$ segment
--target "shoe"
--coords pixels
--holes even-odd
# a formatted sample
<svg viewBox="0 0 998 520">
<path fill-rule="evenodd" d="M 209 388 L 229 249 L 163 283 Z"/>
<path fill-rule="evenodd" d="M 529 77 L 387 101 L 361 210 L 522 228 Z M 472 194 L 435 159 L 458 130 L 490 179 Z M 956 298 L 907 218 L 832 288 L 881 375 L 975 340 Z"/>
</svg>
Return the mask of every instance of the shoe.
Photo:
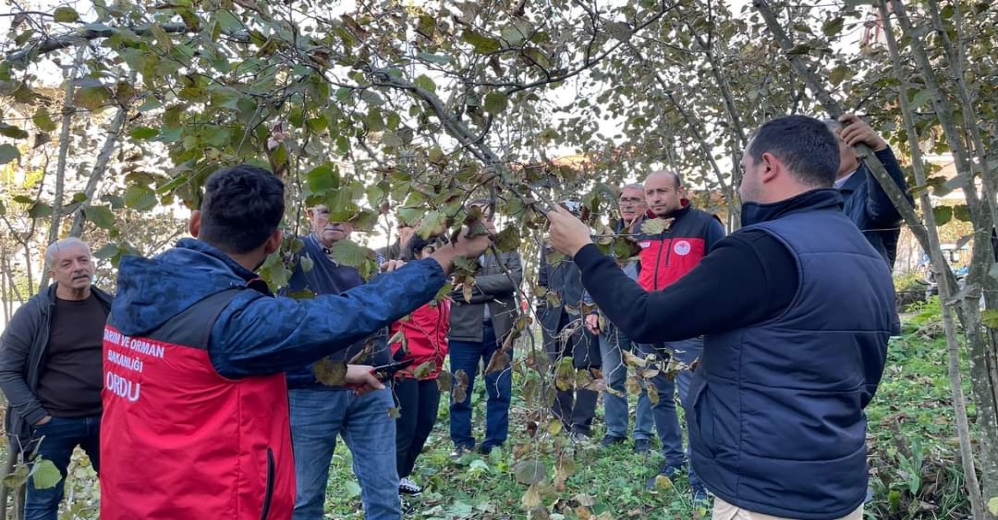
<svg viewBox="0 0 998 520">
<path fill-rule="evenodd" d="M 581 432 L 577 431 L 571 433 L 570 437 L 571 441 L 575 444 L 585 443 L 589 442 L 590 439 L 588 434 Z"/>
<path fill-rule="evenodd" d="M 462 446 L 457 446 L 454 451 L 451 452 L 450 457 L 452 460 L 456 461 L 462 458 L 468 452 L 472 451 L 472 447 Z"/>
<path fill-rule="evenodd" d="M 710 508 L 710 504 L 709 495 L 706 489 L 701 485 L 692 487 L 691 491 L 693 507 L 696 509 L 703 509 L 705 510 Z"/>
<path fill-rule="evenodd" d="M 656 481 L 658 476 L 663 476 L 671 480 L 673 479 L 676 474 L 680 471 L 681 467 L 667 464 L 661 467 L 659 472 L 656 476 L 651 478 L 646 484 L 646 489 L 651 490 L 656 489 Z"/>
<path fill-rule="evenodd" d="M 649 439 L 636 439 L 634 445 L 634 452 L 637 454 L 645 454 L 650 452 L 651 448 L 651 443 Z"/>
<path fill-rule="evenodd" d="M 401 478 L 399 481 L 399 493 L 403 495 L 417 495 L 422 493 L 423 489 L 410 479 L 408 478 Z"/>
<path fill-rule="evenodd" d="M 627 439 L 610 435 L 606 435 L 600 442 L 600 447 L 607 448 L 615 445 L 624 443 Z"/>
</svg>

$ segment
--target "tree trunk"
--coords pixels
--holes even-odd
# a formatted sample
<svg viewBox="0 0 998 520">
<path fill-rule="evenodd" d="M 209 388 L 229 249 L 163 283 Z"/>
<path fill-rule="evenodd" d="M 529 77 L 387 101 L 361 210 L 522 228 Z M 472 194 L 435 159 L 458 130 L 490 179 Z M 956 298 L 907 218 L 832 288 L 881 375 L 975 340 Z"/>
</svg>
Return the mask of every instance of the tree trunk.
<svg viewBox="0 0 998 520">
<path fill-rule="evenodd" d="M 950 279 L 941 275 L 950 268 L 944 257 L 940 244 L 928 189 L 920 191 L 920 200 L 927 229 L 933 268 L 940 282 L 939 287 L 948 357 L 948 368 L 965 482 L 971 504 L 972 513 L 975 519 L 983 518 L 983 504 L 980 485 L 978 481 L 969 423 L 966 411 L 966 399 L 964 394 L 960 347 L 953 312 L 959 301 L 953 299 L 954 289 Z M 878 2 L 884 27 L 884 31 L 895 75 L 901 82 L 900 106 L 912 156 L 912 164 L 917 185 L 924 185 L 928 182 L 923 166 L 917 131 L 908 101 L 910 82 L 903 68 L 886 3 Z"/>
<path fill-rule="evenodd" d="M 47 239 L 46 246 L 58 240 L 62 221 L 63 201 L 65 182 L 65 175 L 70 144 L 72 122 L 75 109 L 74 98 L 77 72 L 87 49 L 86 45 L 80 45 L 77 50 L 76 58 L 71 69 L 67 72 L 66 86 L 62 114 L 62 127 L 60 133 L 60 139 L 52 210 L 51 223 Z M 48 270 L 43 269 L 39 285 L 39 292 L 45 289 L 49 279 Z"/>
<path fill-rule="evenodd" d="M 91 172 L 84 193 L 86 198 L 75 211 L 73 220 L 70 230 L 70 237 L 81 237 L 83 229 L 83 225 L 86 218 L 85 210 L 89 207 L 96 192 L 97 187 L 105 174 L 111 156 L 114 151 L 120 137 L 128 112 L 128 106 L 122 105 L 118 110 L 108 130 L 108 134 Z M 129 75 L 129 82 L 134 82 L 136 75 L 134 71 Z"/>
</svg>

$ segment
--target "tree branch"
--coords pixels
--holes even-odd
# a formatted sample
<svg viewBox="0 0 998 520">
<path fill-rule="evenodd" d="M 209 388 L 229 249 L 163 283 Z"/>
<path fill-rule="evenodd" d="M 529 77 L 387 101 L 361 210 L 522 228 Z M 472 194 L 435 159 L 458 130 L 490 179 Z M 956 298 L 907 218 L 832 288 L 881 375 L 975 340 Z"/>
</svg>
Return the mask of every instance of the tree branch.
<svg viewBox="0 0 998 520">
<path fill-rule="evenodd" d="M 788 54 L 795 46 L 771 9 L 767 0 L 753 0 L 753 5 L 761 14 L 770 32 L 785 53 L 792 67 L 829 114 L 836 119 L 843 114 L 842 106 L 833 98 L 817 75 L 799 54 Z M 883 188 L 924 250 L 929 250 L 929 243 L 926 229 L 915 210 L 902 191 L 893 180 L 870 147 L 863 143 L 855 145 L 858 154 L 869 168 L 878 182 Z"/>
</svg>

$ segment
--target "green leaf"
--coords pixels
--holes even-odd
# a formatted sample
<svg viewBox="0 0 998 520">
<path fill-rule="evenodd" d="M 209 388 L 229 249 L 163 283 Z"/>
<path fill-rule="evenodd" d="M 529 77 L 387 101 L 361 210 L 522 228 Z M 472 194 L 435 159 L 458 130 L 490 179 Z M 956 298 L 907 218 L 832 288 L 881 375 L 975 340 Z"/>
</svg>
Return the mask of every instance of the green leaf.
<svg viewBox="0 0 998 520">
<path fill-rule="evenodd" d="M 53 212 L 53 208 L 49 205 L 41 202 L 35 202 L 29 207 L 28 214 L 29 218 L 35 219 L 39 218 L 43 218 L 51 216 Z"/>
<path fill-rule="evenodd" d="M 518 250 L 521 244 L 521 239 L 519 229 L 515 226 L 510 225 L 497 234 L 495 241 L 495 245 L 498 250 L 502 252 L 510 252 Z"/>
<path fill-rule="evenodd" d="M 998 330 L 998 310 L 994 309 L 989 309 L 982 312 L 981 317 L 982 323 L 989 328 Z"/>
<path fill-rule="evenodd" d="M 162 27 L 158 24 L 152 24 L 150 27 L 150 31 L 153 35 L 159 44 L 164 50 L 168 51 L 173 48 L 173 43 L 170 37 Z"/>
<path fill-rule="evenodd" d="M 340 264 L 345 266 L 358 268 L 365 262 L 373 257 L 367 249 L 350 240 L 344 239 L 334 243 L 331 248 L 331 253 L 335 261 Z"/>
<path fill-rule="evenodd" d="M 960 204 L 953 207 L 953 216 L 958 220 L 965 222 L 972 222 L 971 214 L 969 208 L 966 204 Z"/>
<path fill-rule="evenodd" d="M 843 17 L 837 17 L 831 20 L 830 20 L 823 25 L 822 30 L 824 34 L 828 37 L 832 37 L 840 33 L 844 26 L 845 21 Z"/>
<path fill-rule="evenodd" d="M 514 474 L 518 482 L 525 485 L 530 485 L 538 483 L 544 480 L 547 476 L 547 466 L 542 462 L 538 460 L 522 460 L 513 467 Z"/>
<path fill-rule="evenodd" d="M 159 131 L 158 129 L 142 126 L 134 128 L 129 134 L 133 139 L 140 140 L 148 140 L 153 138 L 159 135 Z"/>
<path fill-rule="evenodd" d="M 337 171 L 332 164 L 327 162 L 315 167 L 306 174 L 306 181 L 308 189 L 311 195 L 325 195 L 331 190 L 339 189 L 339 176 Z"/>
<path fill-rule="evenodd" d="M 103 106 L 111 97 L 111 92 L 107 87 L 101 86 L 93 86 L 78 89 L 73 99 L 77 105 L 92 111 L 97 110 Z"/>
<path fill-rule="evenodd" d="M 809 45 L 803 44 L 799 44 L 794 47 L 785 54 L 790 55 L 805 55 L 809 53 L 812 49 Z"/>
<path fill-rule="evenodd" d="M 40 131 L 49 132 L 56 130 L 57 126 L 51 118 L 49 111 L 46 107 L 42 107 L 37 110 L 32 119 L 34 123 Z"/>
<path fill-rule="evenodd" d="M 16 139 L 22 139 L 28 137 L 29 133 L 17 126 L 4 123 L 0 123 L 0 135 Z"/>
<path fill-rule="evenodd" d="M 54 21 L 58 23 L 71 23 L 79 20 L 79 15 L 76 10 L 66 6 L 56 8 L 53 13 Z"/>
<path fill-rule="evenodd" d="M 218 28 L 223 31 L 234 31 L 242 29 L 243 25 L 239 19 L 231 12 L 226 10 L 220 10 L 215 12 L 215 19 L 218 23 Z M 213 35 L 213 39 L 217 39 L 217 36 Z"/>
<path fill-rule="evenodd" d="M 337 150 L 339 154 L 345 156 L 350 152 L 350 143 L 348 138 L 344 135 L 337 136 L 336 142 Z"/>
<path fill-rule="evenodd" d="M 922 107 L 928 102 L 933 99 L 934 94 L 930 90 L 926 89 L 918 92 L 912 99 L 910 103 L 910 110 L 916 110 Z"/>
<path fill-rule="evenodd" d="M 475 52 L 485 54 L 497 51 L 502 48 L 500 42 L 492 38 L 487 37 L 474 31 L 469 29 L 465 29 L 462 34 L 462 40 L 473 45 Z"/>
<path fill-rule="evenodd" d="M 632 32 L 631 28 L 627 23 L 621 22 L 610 22 L 605 24 L 605 27 L 612 37 L 620 41 L 626 41 L 631 38 Z"/>
<path fill-rule="evenodd" d="M 430 92 L 435 92 L 435 83 L 426 75 L 421 75 L 416 78 L 414 82 L 415 86 L 421 88 Z"/>
<path fill-rule="evenodd" d="M 127 207 L 140 211 L 146 211 L 156 206 L 158 202 L 154 191 L 146 186 L 138 185 L 132 185 L 125 190 L 124 197 L 124 202 Z"/>
<path fill-rule="evenodd" d="M 5 216 L 6 214 L 6 208 L 4 205 L 2 201 L 0 201 L 0 216 Z"/>
<path fill-rule="evenodd" d="M 85 209 L 85 214 L 88 220 L 92 222 L 101 229 L 112 229 L 115 224 L 115 217 L 111 209 L 106 206 L 90 206 Z"/>
<path fill-rule="evenodd" d="M 448 56 L 444 55 L 435 54 L 424 52 L 420 52 L 416 54 L 418 58 L 434 63 L 444 65 L 451 63 L 452 58 Z"/>
<path fill-rule="evenodd" d="M 350 480 L 346 482 L 345 487 L 349 497 L 354 498 L 360 496 L 362 491 L 358 483 L 354 480 Z"/>
<path fill-rule="evenodd" d="M 62 478 L 62 474 L 52 461 L 45 459 L 36 459 L 34 466 L 31 472 L 33 479 L 33 484 L 36 489 L 49 489 L 55 487 Z"/>
<path fill-rule="evenodd" d="M 317 380 L 321 383 L 328 386 L 342 386 L 346 381 L 347 369 L 347 365 L 345 361 L 335 361 L 328 358 L 323 358 L 314 364 L 313 371 Z"/>
<path fill-rule="evenodd" d="M 493 114 L 498 114 L 503 112 L 507 108 L 509 100 L 507 95 L 501 92 L 491 92 L 485 96 L 484 106 L 485 110 Z"/>
<path fill-rule="evenodd" d="M 953 216 L 953 208 L 949 206 L 937 206 L 932 209 L 935 220 L 937 226 L 943 226 L 951 220 Z"/>
<path fill-rule="evenodd" d="M 650 235 L 657 235 L 662 233 L 668 229 L 671 222 L 667 220 L 659 218 L 653 218 L 645 221 L 641 226 L 641 232 Z"/>
<path fill-rule="evenodd" d="M 20 153 L 17 147 L 13 145 L 9 144 L 0 144 L 0 165 L 5 165 L 14 160 L 20 160 Z"/>
<path fill-rule="evenodd" d="M 998 516 L 998 497 L 993 497 L 988 500 L 987 506 L 989 511 L 991 515 Z"/>
<path fill-rule="evenodd" d="M 16 469 L 3 477 L 3 485 L 10 489 L 17 489 L 24 485 L 27 481 L 30 474 L 30 470 L 28 466 L 23 464 L 16 466 Z"/>
<path fill-rule="evenodd" d="M 830 71 L 829 76 L 829 82 L 834 86 L 838 86 L 846 78 L 850 71 L 850 68 L 844 65 L 839 65 Z"/>
<path fill-rule="evenodd" d="M 443 234 L 446 230 L 446 214 L 439 211 L 429 211 L 422 219 L 419 226 L 416 230 L 416 233 L 423 238 L 427 239 L 432 236 L 437 236 Z"/>
</svg>

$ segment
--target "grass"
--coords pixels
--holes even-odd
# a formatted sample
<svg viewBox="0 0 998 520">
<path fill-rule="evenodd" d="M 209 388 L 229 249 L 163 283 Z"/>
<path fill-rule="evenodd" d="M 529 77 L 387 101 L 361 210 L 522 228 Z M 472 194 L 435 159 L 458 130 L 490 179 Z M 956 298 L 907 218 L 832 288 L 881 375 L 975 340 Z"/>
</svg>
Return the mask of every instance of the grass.
<svg viewBox="0 0 998 520">
<path fill-rule="evenodd" d="M 539 415 L 514 398 L 510 432 L 510 449 L 487 456 L 469 455 L 456 463 L 447 457 L 452 448 L 447 435 L 447 404 L 442 402 L 437 426 L 417 464 L 415 479 L 426 486 L 427 492 L 411 501 L 417 508 L 408 518 L 423 520 L 560 518 L 565 519 L 689 519 L 709 516 L 706 511 L 693 510 L 684 478 L 652 491 L 645 490 L 645 481 L 654 477 L 662 460 L 656 452 L 648 456 L 635 456 L 629 443 L 604 450 L 595 445 L 601 430 L 591 444 L 573 450 L 564 432 L 543 439 L 531 438 L 526 426 Z M 867 506 L 867 518 L 885 520 L 970 518 L 960 467 L 956 464 L 958 449 L 954 428 L 944 340 L 935 336 L 925 337 L 931 330 L 934 309 L 920 309 L 902 337 L 891 342 L 886 370 L 876 397 L 868 408 L 871 482 L 875 500 Z M 349 452 L 342 444 L 338 446 L 327 495 L 327 518 L 339 520 L 362 519 L 359 489 L 351 472 Z M 538 460 L 547 466 L 547 493 L 542 496 L 543 511 L 524 506 L 537 501 L 527 486 L 517 481 L 516 464 L 523 460 Z M 559 455 L 567 453 L 577 470 L 559 491 L 550 486 Z M 483 393 L 479 390 L 475 396 L 475 432 L 483 432 Z M 596 423 L 602 424 L 601 409 Z M 971 396 L 969 385 L 964 392 Z"/>
<path fill-rule="evenodd" d="M 593 442 L 572 446 L 566 434 L 550 426 L 549 415 L 524 401 L 523 392 L 516 389 L 511 414 L 509 444 L 487 456 L 470 454 L 455 462 L 448 457 L 452 449 L 447 432 L 447 399 L 442 400 L 437 424 L 416 467 L 414 478 L 427 489 L 424 494 L 410 501 L 416 508 L 407 520 L 607 519 L 684 519 L 709 518 L 709 512 L 693 510 L 684 476 L 673 482 L 660 482 L 657 490 L 645 490 L 645 483 L 655 476 L 662 461 L 657 452 L 642 457 L 634 454 L 630 443 L 603 450 L 596 445 L 603 431 L 601 406 Z M 947 372 L 945 344 L 935 322 L 938 310 L 930 305 L 916 308 L 916 314 L 907 317 L 906 335 L 890 344 L 887 368 L 876 398 L 868 408 L 871 485 L 876 496 L 867 509 L 867 518 L 882 520 L 962 519 L 970 517 L 960 468 Z M 359 487 L 352 473 L 350 453 L 341 441 L 332 462 L 326 504 L 326 519 L 341 520 L 362 519 Z M 60 518 L 95 519 L 99 494 L 93 474 L 78 450 L 67 488 L 72 490 L 71 512 Z M 475 394 L 475 432 L 482 435 L 484 390 L 480 385 Z M 513 387 L 521 389 L 523 378 L 517 373 Z M 518 481 L 528 479 L 541 481 L 531 487 Z M 974 407 L 968 409 L 973 423 Z"/>
</svg>

